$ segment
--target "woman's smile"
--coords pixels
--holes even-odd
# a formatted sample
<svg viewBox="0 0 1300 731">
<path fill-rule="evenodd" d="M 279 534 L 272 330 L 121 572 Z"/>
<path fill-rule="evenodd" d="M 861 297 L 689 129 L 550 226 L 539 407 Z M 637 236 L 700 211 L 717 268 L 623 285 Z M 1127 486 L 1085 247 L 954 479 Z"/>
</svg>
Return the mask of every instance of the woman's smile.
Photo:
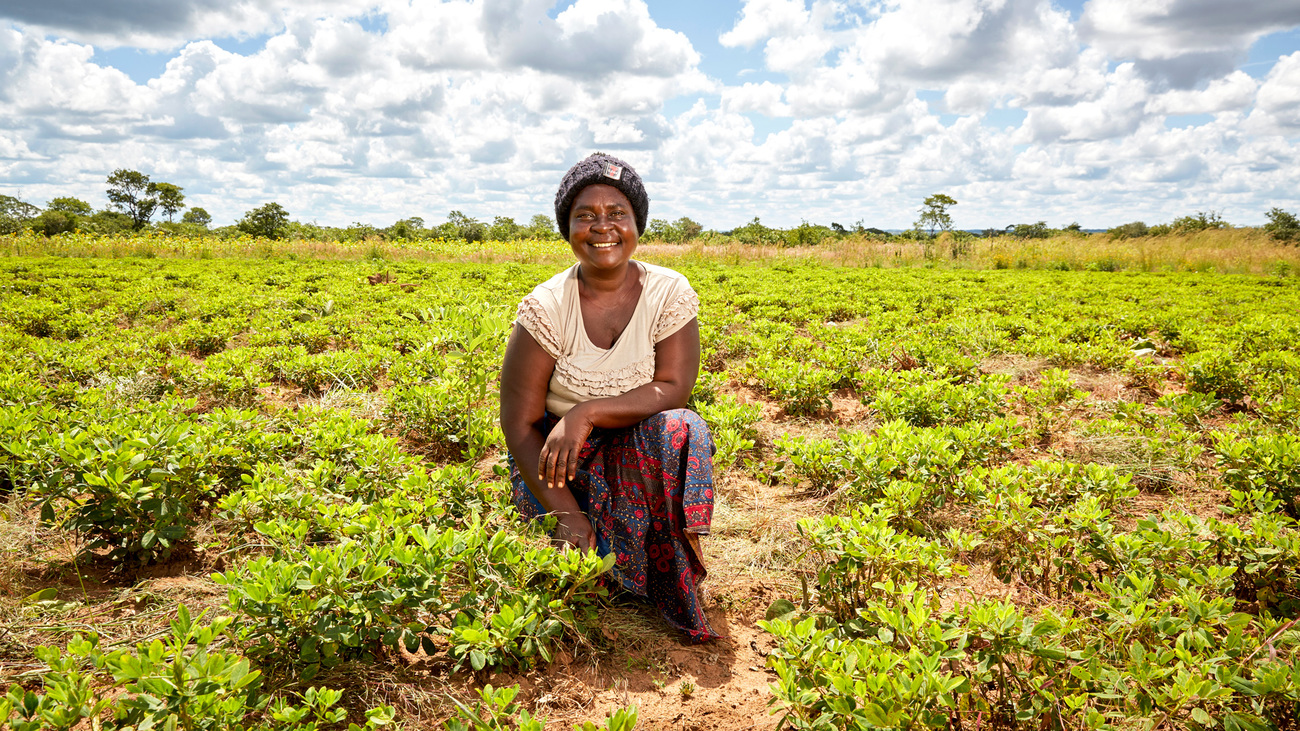
<svg viewBox="0 0 1300 731">
<path fill-rule="evenodd" d="M 569 217 L 570 244 L 579 263 L 596 270 L 607 270 L 616 274 L 634 254 L 638 239 L 638 233 L 631 203 L 619 189 L 605 184 L 592 184 L 583 189 L 574 200 Z"/>
</svg>

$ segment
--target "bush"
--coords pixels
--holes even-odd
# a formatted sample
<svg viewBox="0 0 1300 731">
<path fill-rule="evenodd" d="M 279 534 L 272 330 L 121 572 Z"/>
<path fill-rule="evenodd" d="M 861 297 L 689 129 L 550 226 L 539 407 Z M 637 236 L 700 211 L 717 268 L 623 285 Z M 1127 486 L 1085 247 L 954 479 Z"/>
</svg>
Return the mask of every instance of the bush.
<svg viewBox="0 0 1300 731">
<path fill-rule="evenodd" d="M 1264 226 L 1264 230 L 1275 240 L 1286 243 L 1294 243 L 1300 240 L 1300 220 L 1294 215 L 1278 207 L 1274 207 L 1266 214 L 1270 222 Z"/>
<path fill-rule="evenodd" d="M 343 693 L 313 686 L 302 695 L 303 705 L 295 705 L 283 697 L 275 700 L 261 691 L 261 671 L 252 669 L 246 657 L 219 649 L 233 619 L 225 616 L 204 624 L 202 616 L 192 619 L 186 606 L 181 605 L 165 639 L 128 649 L 104 652 L 96 635 L 75 635 L 64 651 L 56 647 L 37 647 L 36 656 L 50 668 L 41 675 L 44 696 L 14 685 L 0 701 L 0 721 L 14 731 L 36 731 L 42 729 L 100 728 L 103 714 L 112 711 L 111 721 L 101 727 L 122 731 L 153 728 L 186 731 L 314 731 L 324 728 L 340 728 L 348 713 L 335 707 Z M 394 708 L 386 706 L 367 711 L 365 727 L 349 723 L 347 731 L 370 731 L 393 722 Z"/>
<path fill-rule="evenodd" d="M 1143 221 L 1135 221 L 1117 226 L 1108 230 L 1108 234 L 1113 238 L 1134 238 L 1148 235 L 1150 229 Z"/>
<path fill-rule="evenodd" d="M 276 202 L 271 202 L 247 212 L 236 225 L 239 231 L 252 236 L 258 236 L 270 239 L 277 239 L 284 238 L 287 232 L 288 222 L 288 212 Z"/>
<path fill-rule="evenodd" d="M 1223 483 L 1231 489 L 1244 491 L 1265 490 L 1279 500 L 1291 517 L 1300 517 L 1300 436 L 1289 434 L 1266 434 L 1238 439 L 1228 435 L 1218 434 L 1215 439 L 1216 464 L 1222 472 Z"/>
<path fill-rule="evenodd" d="M 1183 372 L 1189 391 L 1212 395 L 1226 402 L 1238 402 L 1248 394 L 1249 386 L 1245 370 L 1236 354 L 1221 351 L 1205 351 L 1192 354 L 1183 362 Z"/>
</svg>

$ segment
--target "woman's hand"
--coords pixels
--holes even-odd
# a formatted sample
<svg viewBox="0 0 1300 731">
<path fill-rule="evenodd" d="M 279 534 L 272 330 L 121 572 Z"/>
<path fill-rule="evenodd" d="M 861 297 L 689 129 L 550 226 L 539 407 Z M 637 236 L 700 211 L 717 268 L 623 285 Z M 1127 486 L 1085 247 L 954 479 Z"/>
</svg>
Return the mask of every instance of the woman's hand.
<svg viewBox="0 0 1300 731">
<path fill-rule="evenodd" d="M 597 546 L 595 532 L 588 518 L 580 512 L 559 514 L 559 520 L 553 534 L 553 542 L 558 545 L 570 545 L 580 550 L 594 550 Z"/>
<path fill-rule="evenodd" d="M 568 481 L 576 477 L 579 453 L 593 429 L 593 424 L 586 416 L 587 411 L 582 403 L 573 407 L 552 429 L 540 451 L 538 466 L 538 478 L 545 487 L 554 489 L 565 487 Z"/>
</svg>

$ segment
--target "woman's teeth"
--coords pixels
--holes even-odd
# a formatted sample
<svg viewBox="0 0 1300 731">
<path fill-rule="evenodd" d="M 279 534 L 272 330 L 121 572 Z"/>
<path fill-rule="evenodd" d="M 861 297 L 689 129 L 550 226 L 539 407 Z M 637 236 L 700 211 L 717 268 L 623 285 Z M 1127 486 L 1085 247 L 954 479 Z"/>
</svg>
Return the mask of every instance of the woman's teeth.
<svg viewBox="0 0 1300 731">
<path fill-rule="evenodd" d="M 607 248 L 615 246 L 619 243 L 617 242 L 610 242 L 606 243 L 592 243 L 591 245 L 596 248 Z"/>
</svg>

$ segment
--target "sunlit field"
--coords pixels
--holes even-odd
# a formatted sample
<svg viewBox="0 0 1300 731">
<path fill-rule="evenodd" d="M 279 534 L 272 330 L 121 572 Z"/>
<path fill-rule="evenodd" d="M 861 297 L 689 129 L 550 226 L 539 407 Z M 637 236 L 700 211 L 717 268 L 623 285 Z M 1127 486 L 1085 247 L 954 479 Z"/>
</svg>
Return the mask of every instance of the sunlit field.
<svg viewBox="0 0 1300 731">
<path fill-rule="evenodd" d="M 572 261 L 565 242 L 368 241 L 354 246 L 295 240 L 60 235 L 0 238 L 0 681 L 0 719 L 13 728 L 343 729 L 348 728 L 761 728 L 1290 729 L 1300 723 L 1300 280 L 1300 247 L 1279 245 L 1258 231 L 1223 229 L 1183 236 L 887 241 L 852 236 L 814 247 L 754 247 L 719 239 L 642 246 L 639 257 L 684 272 L 700 295 L 703 368 L 691 401 L 715 434 L 716 513 L 705 547 L 709 619 L 728 639 L 688 646 L 646 606 L 606 594 L 600 558 L 551 547 L 540 527 L 520 524 L 510 505 L 496 400 L 498 370 L 516 303 L 536 284 Z"/>
</svg>

